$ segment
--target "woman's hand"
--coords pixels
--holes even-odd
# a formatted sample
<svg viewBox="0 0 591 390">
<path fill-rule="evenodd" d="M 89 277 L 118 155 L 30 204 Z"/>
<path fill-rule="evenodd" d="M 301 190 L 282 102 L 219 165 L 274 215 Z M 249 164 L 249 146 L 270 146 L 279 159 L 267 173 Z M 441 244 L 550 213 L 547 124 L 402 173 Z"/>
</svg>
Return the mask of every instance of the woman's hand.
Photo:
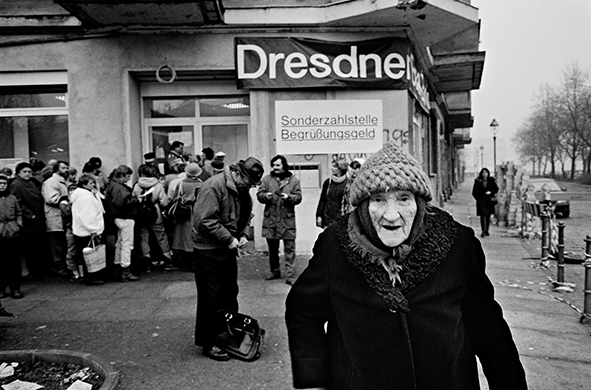
<svg viewBox="0 0 591 390">
<path fill-rule="evenodd" d="M 487 195 L 491 195 L 491 191 L 486 191 L 485 194 Z"/>
</svg>

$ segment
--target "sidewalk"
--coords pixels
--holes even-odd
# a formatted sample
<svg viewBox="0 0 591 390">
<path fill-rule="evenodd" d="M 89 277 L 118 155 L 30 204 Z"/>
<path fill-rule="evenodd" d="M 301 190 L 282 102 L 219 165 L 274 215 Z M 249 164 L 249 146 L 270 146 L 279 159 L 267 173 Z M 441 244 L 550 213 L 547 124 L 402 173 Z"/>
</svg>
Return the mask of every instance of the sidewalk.
<svg viewBox="0 0 591 390">
<path fill-rule="evenodd" d="M 144 274 L 141 281 L 132 283 L 108 283 L 102 286 L 86 286 L 61 280 L 53 279 L 23 285 L 24 300 L 3 299 L 3 304 L 17 317 L 0 319 L 0 349 L 60 349 L 91 353 L 111 363 L 121 374 L 120 390 L 205 389 L 291 389 L 291 375 L 284 319 L 284 300 L 289 288 L 282 279 L 267 282 L 262 279 L 267 271 L 267 258 L 259 254 L 249 254 L 239 260 L 240 305 L 242 311 L 260 319 L 267 332 L 261 358 L 252 364 L 233 360 L 221 363 L 202 357 L 193 343 L 193 331 L 196 305 L 196 290 L 193 275 L 184 271 Z M 548 284 L 546 271 L 537 267 L 537 261 L 528 259 L 529 255 L 520 239 L 504 234 L 504 229 L 492 227 L 491 236 L 482 239 L 487 258 L 488 273 L 495 286 L 498 300 L 511 327 L 527 373 L 531 389 L 586 389 L 591 381 L 591 328 L 579 323 L 580 314 L 569 305 L 554 298 L 569 298 L 553 291 Z M 468 183 L 458 190 L 445 208 L 461 222 L 479 231 L 474 205 L 470 198 Z M 298 256 L 300 270 L 305 267 L 309 256 Z M 577 285 L 577 294 L 582 294 L 582 286 Z"/>
</svg>

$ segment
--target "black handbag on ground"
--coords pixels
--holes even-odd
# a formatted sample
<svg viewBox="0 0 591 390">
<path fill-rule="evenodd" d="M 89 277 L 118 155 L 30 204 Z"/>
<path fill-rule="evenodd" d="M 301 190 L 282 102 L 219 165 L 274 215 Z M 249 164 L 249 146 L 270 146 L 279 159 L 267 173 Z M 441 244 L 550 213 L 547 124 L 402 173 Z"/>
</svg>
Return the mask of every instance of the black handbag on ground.
<svg viewBox="0 0 591 390">
<path fill-rule="evenodd" d="M 260 326 L 257 320 L 247 315 L 222 309 L 217 312 L 219 324 L 222 331 L 217 337 L 217 346 L 226 352 L 231 356 L 244 361 L 252 361 L 257 360 L 260 356 L 260 349 L 262 345 L 265 332 Z"/>
</svg>

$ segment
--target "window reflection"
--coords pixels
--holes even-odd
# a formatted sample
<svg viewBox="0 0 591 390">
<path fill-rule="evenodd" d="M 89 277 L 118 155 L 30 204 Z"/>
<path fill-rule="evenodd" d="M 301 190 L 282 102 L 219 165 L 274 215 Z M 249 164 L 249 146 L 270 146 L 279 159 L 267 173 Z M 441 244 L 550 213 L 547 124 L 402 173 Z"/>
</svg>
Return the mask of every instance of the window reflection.
<svg viewBox="0 0 591 390">
<path fill-rule="evenodd" d="M 249 97 L 247 96 L 239 96 L 237 97 L 209 98 L 204 98 L 199 100 L 200 114 L 201 117 L 225 117 L 246 116 L 250 116 Z"/>
<path fill-rule="evenodd" d="M 146 99 L 145 102 L 146 109 L 145 110 L 145 117 L 150 118 L 160 118 L 183 117 L 195 117 L 195 99 Z"/>
</svg>

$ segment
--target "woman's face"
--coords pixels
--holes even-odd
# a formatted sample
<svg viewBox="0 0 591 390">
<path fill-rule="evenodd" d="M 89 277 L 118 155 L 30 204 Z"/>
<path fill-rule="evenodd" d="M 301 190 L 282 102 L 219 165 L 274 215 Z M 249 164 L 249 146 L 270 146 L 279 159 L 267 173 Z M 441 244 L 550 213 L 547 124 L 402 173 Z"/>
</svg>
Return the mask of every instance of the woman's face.
<svg viewBox="0 0 591 390">
<path fill-rule="evenodd" d="M 96 183 L 93 179 L 86 184 L 83 185 L 84 188 L 90 191 L 92 191 L 96 189 Z"/>
<path fill-rule="evenodd" d="M 333 163 L 331 167 L 331 171 L 332 175 L 336 176 L 338 177 L 342 175 L 341 171 L 336 164 L 337 163 Z"/>
<path fill-rule="evenodd" d="M 483 171 L 482 172 L 482 177 L 485 179 L 487 179 L 489 175 L 487 171 L 485 170 Z"/>
<path fill-rule="evenodd" d="M 19 171 L 18 176 L 23 179 L 26 180 L 30 180 L 32 176 L 32 172 L 33 173 L 31 168 L 23 168 L 23 169 Z"/>
<path fill-rule="evenodd" d="M 372 223 L 382 243 L 389 247 L 397 247 L 409 237 L 417 210 L 417 204 L 413 193 L 409 191 L 392 191 L 388 192 L 375 194 L 370 197 L 368 209 Z"/>
<path fill-rule="evenodd" d="M 6 180 L 2 179 L 0 179 L 0 192 L 1 192 L 5 191 L 8 187 L 8 182 Z"/>
</svg>

